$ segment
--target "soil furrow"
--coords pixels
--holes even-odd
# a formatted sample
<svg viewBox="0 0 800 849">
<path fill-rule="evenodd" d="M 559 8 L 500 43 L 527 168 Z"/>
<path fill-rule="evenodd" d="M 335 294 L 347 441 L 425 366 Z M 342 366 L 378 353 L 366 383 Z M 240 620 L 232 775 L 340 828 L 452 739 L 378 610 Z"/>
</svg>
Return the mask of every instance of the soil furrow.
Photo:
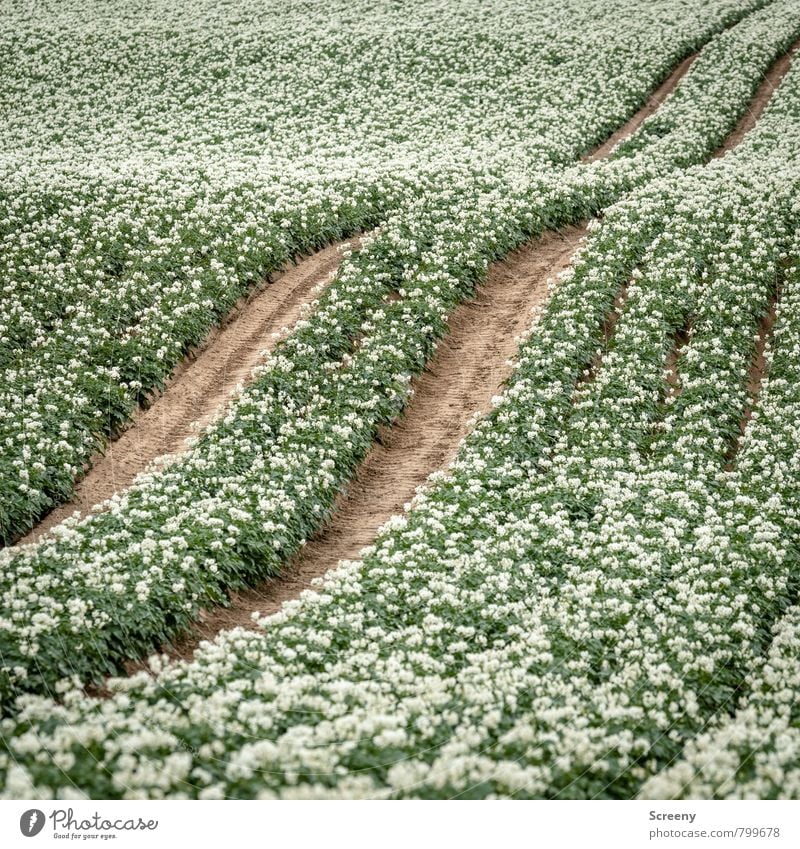
<svg viewBox="0 0 800 849">
<path fill-rule="evenodd" d="M 643 107 L 630 119 L 609 137 L 605 142 L 582 158 L 583 162 L 591 162 L 607 157 L 616 145 L 633 134 L 646 119 L 656 111 L 688 71 L 698 54 L 696 53 L 685 58 L 659 86 L 652 93 Z"/>
<path fill-rule="evenodd" d="M 713 158 L 720 158 L 740 144 L 746 133 L 753 129 L 775 91 L 790 68 L 792 61 L 800 47 L 800 40 L 797 40 L 782 57 L 775 61 L 759 85 L 750 103 L 748 110 L 725 140 L 718 150 L 714 153 Z"/>
<path fill-rule="evenodd" d="M 187 438 L 195 435 L 228 405 L 239 385 L 248 382 L 253 368 L 261 361 L 263 352 L 273 348 L 283 327 L 291 327 L 300 317 L 303 306 L 311 300 L 314 286 L 325 282 L 338 267 L 345 247 L 357 245 L 357 240 L 330 246 L 298 263 L 240 300 L 223 325 L 211 332 L 203 345 L 179 365 L 164 389 L 147 408 L 139 409 L 134 415 L 129 426 L 107 446 L 106 453 L 95 456 L 84 478 L 78 483 L 72 500 L 52 510 L 18 544 L 34 542 L 45 532 L 77 511 L 84 513 L 130 485 L 134 478 L 159 456 L 178 454 L 185 450 Z"/>
<path fill-rule="evenodd" d="M 674 334 L 671 347 L 665 362 L 666 390 L 666 399 L 675 401 L 681 392 L 681 387 L 679 369 L 681 355 L 683 350 L 689 344 L 692 328 L 691 321 L 688 317 L 686 321 Z"/>
<path fill-rule="evenodd" d="M 629 283 L 624 283 L 618 291 L 611 309 L 602 322 L 600 348 L 576 382 L 574 398 L 575 401 L 588 384 L 594 381 L 602 366 L 605 354 L 609 347 L 614 336 L 616 326 L 628 297 Z"/>
</svg>

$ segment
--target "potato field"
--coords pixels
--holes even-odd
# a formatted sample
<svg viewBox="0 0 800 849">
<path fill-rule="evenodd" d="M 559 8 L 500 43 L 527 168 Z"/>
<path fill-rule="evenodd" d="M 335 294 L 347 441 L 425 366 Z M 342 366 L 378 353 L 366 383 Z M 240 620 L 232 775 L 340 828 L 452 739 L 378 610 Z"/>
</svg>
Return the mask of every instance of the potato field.
<svg viewBox="0 0 800 849">
<path fill-rule="evenodd" d="M 800 798 L 800 60 L 800 0 L 188 0 L 0 1 L 0 796 L 7 799 L 560 798 Z"/>
</svg>

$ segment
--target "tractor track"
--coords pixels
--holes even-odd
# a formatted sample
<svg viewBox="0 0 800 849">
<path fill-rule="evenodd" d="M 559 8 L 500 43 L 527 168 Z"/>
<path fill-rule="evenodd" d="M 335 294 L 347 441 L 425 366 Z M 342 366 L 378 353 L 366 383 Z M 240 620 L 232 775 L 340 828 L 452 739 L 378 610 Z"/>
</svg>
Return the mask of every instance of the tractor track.
<svg viewBox="0 0 800 849">
<path fill-rule="evenodd" d="M 212 331 L 202 345 L 193 351 L 177 368 L 161 393 L 145 408 L 137 410 L 127 428 L 107 446 L 105 453 L 96 455 L 85 475 L 77 485 L 72 500 L 50 511 L 18 544 L 34 542 L 50 529 L 77 511 L 84 514 L 126 487 L 159 456 L 181 454 L 187 447 L 186 439 L 196 435 L 227 407 L 240 386 L 248 383 L 253 369 L 263 358 L 263 353 L 273 348 L 282 329 L 294 325 L 313 296 L 317 284 L 325 283 L 339 266 L 344 248 L 358 244 L 357 240 L 334 244 L 306 258 L 299 259 L 297 264 L 278 274 L 239 301 L 223 325 Z"/>
</svg>

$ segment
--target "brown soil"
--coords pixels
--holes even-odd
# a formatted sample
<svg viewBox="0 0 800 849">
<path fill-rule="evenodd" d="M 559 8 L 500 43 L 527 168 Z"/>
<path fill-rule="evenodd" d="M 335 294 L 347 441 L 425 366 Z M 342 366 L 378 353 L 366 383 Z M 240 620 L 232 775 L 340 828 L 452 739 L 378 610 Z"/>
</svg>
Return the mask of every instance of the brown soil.
<svg viewBox="0 0 800 849">
<path fill-rule="evenodd" d="M 672 345 L 666 359 L 665 366 L 667 389 L 667 397 L 674 399 L 678 397 L 681 391 L 680 378 L 678 367 L 680 356 L 680 350 L 689 342 L 691 330 L 689 322 L 676 331 L 673 337 Z"/>
<path fill-rule="evenodd" d="M 764 354 L 772 334 L 776 317 L 778 294 L 771 299 L 768 311 L 758 324 L 758 336 L 753 363 L 748 373 L 747 387 L 750 397 L 754 399 L 758 396 L 767 370 L 767 364 Z M 747 410 L 746 417 L 749 422 L 751 411 Z"/>
<path fill-rule="evenodd" d="M 763 79 L 750 103 L 747 113 L 740 119 L 737 125 L 714 154 L 713 158 L 720 158 L 739 144 L 743 138 L 755 125 L 776 89 L 789 69 L 796 52 L 800 47 L 800 39 L 791 46 L 790 50 L 773 64 Z"/>
<path fill-rule="evenodd" d="M 399 422 L 382 430 L 345 494 L 339 497 L 329 525 L 316 535 L 286 567 L 284 576 L 266 581 L 255 589 L 233 594 L 230 607 L 203 612 L 194 631 L 168 650 L 170 654 L 189 658 L 200 640 L 213 638 L 220 630 L 236 626 L 253 627 L 251 612 L 274 613 L 284 601 L 292 599 L 344 559 L 357 559 L 362 548 L 374 542 L 379 527 L 393 515 L 401 512 L 430 473 L 447 465 L 453 458 L 461 439 L 470 431 L 473 412 L 486 413 L 512 369 L 508 362 L 518 350 L 518 338 L 531 326 L 533 312 L 542 306 L 548 294 L 547 281 L 567 267 L 586 227 L 572 226 L 560 232 L 548 232 L 490 267 L 488 277 L 474 299 L 455 308 L 448 323 L 448 331 L 422 375 L 413 381 L 414 394 Z"/>
<path fill-rule="evenodd" d="M 325 282 L 340 263 L 342 250 L 355 242 L 333 245 L 299 262 L 241 300 L 229 315 L 224 325 L 212 332 L 201 347 L 177 368 L 164 390 L 148 407 L 135 412 L 129 427 L 108 445 L 105 455 L 99 454 L 92 459 L 91 467 L 78 485 L 71 501 L 53 510 L 22 539 L 21 543 L 33 542 L 48 530 L 77 511 L 84 513 L 125 487 L 158 456 L 180 453 L 186 449 L 186 439 L 198 433 L 198 428 L 210 423 L 234 396 L 238 384 L 247 382 L 253 368 L 261 359 L 261 353 L 271 349 L 277 340 L 274 335 L 297 321 L 316 284 Z"/>
<path fill-rule="evenodd" d="M 770 301 L 768 312 L 761 320 L 758 325 L 756 346 L 753 359 L 747 375 L 747 388 L 749 400 L 740 421 L 740 431 L 730 448 L 726 457 L 725 467 L 729 470 L 734 468 L 736 455 L 739 449 L 747 427 L 760 394 L 761 388 L 767 372 L 767 363 L 765 357 L 765 351 L 771 339 L 776 318 L 776 312 L 779 296 L 778 292 Z"/>
<path fill-rule="evenodd" d="M 698 54 L 693 54 L 683 60 L 650 96 L 644 106 L 627 122 L 615 132 L 601 145 L 581 158 L 585 162 L 592 162 L 606 157 L 618 143 L 632 135 L 645 120 L 655 112 L 687 72 Z"/>
</svg>

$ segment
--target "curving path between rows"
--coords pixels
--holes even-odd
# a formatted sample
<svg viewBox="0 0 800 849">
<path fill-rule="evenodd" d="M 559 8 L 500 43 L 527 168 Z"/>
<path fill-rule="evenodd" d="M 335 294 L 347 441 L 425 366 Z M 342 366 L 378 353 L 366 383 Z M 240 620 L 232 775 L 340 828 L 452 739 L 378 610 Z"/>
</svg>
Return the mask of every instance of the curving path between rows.
<svg viewBox="0 0 800 849">
<path fill-rule="evenodd" d="M 262 361 L 264 352 L 274 347 L 282 330 L 295 324 L 314 295 L 317 285 L 325 284 L 338 267 L 344 251 L 359 244 L 358 239 L 334 244 L 298 262 L 240 300 L 222 325 L 211 332 L 203 344 L 179 365 L 163 390 L 146 409 L 140 409 L 133 415 L 130 425 L 99 454 L 92 459 L 90 469 L 77 485 L 73 499 L 49 512 L 19 543 L 34 542 L 50 529 L 77 511 L 83 514 L 125 488 L 159 456 L 180 454 L 187 449 L 186 440 L 208 425 L 230 403 L 240 385 L 248 383 L 253 368 Z"/>
<path fill-rule="evenodd" d="M 486 413 L 512 369 L 511 359 L 516 354 L 520 338 L 531 326 L 533 315 L 546 301 L 549 280 L 569 266 L 573 254 L 585 232 L 585 226 L 570 226 L 559 232 L 547 232 L 490 267 L 486 281 L 472 299 L 459 305 L 450 316 L 446 333 L 422 374 L 412 381 L 413 395 L 399 421 L 382 430 L 345 492 L 337 498 L 329 523 L 287 564 L 281 576 L 267 580 L 254 589 L 232 593 L 229 606 L 201 612 L 193 632 L 167 649 L 168 655 L 189 657 L 201 640 L 213 638 L 220 630 L 233 627 L 253 627 L 252 612 L 264 615 L 276 612 L 283 602 L 297 597 L 311 582 L 337 566 L 341 559 L 358 559 L 361 549 L 373 542 L 380 527 L 393 515 L 401 512 L 430 474 L 447 466 L 454 457 L 461 440 L 471 431 L 475 412 Z"/>
<path fill-rule="evenodd" d="M 784 55 L 774 62 L 769 71 L 763 78 L 750 102 L 748 110 L 739 121 L 737 125 L 714 154 L 712 158 L 720 158 L 737 146 L 748 132 L 754 127 L 775 91 L 790 68 L 793 60 L 800 49 L 800 40 L 797 40 Z"/>
<path fill-rule="evenodd" d="M 281 329 L 293 326 L 312 297 L 317 284 L 325 283 L 339 266 L 343 250 L 358 246 L 358 239 L 334 244 L 303 260 L 240 300 L 221 327 L 213 330 L 202 346 L 177 367 L 163 392 L 147 408 L 136 411 L 128 428 L 108 445 L 105 454 L 96 455 L 71 500 L 48 513 L 18 544 L 31 543 L 77 511 L 84 513 L 124 489 L 158 457 L 185 452 L 187 439 L 209 424 L 228 405 L 240 384 L 246 384 L 264 352 L 271 350 Z M 414 411 L 425 408 L 424 382 L 416 388 L 417 395 L 393 432 L 404 433 L 419 427 L 411 442 L 420 445 L 419 467 L 426 472 L 405 472 L 414 482 L 384 518 L 398 511 L 430 473 L 448 462 L 466 431 L 459 425 L 462 417 L 488 410 L 488 400 L 498 392 L 510 369 L 504 363 L 516 351 L 515 337 L 529 328 L 531 309 L 538 307 L 544 298 L 547 279 L 566 267 L 585 229 L 572 226 L 561 235 L 547 234 L 516 251 L 503 262 L 493 266 L 477 300 L 456 309 L 448 336 L 435 358 L 444 357 L 450 344 L 459 352 L 454 362 L 440 367 L 431 362 L 430 370 L 443 372 L 434 393 L 448 410 L 456 411 L 450 425 L 442 428 L 442 417 L 433 409 L 426 424 L 448 443 L 448 449 L 425 451 L 419 438 L 426 431 L 425 420 Z M 688 71 L 698 54 L 687 56 L 653 92 L 641 108 L 608 139 L 582 158 L 586 163 L 604 158 L 656 111 Z M 789 67 L 800 45 L 796 44 L 769 69 L 744 116 L 713 156 L 721 157 L 736 146 L 757 121 Z M 350 492 L 374 476 L 387 477 L 373 451 L 366 459 Z M 299 577 L 285 579 L 294 589 L 280 599 L 293 597 L 308 581 L 298 578 L 308 570 L 300 563 L 287 570 Z M 374 532 L 351 535 L 354 542 L 341 557 L 351 557 L 374 537 Z M 481 352 L 480 375 L 473 374 L 468 351 L 471 345 Z M 373 518 L 386 512 L 365 506 L 362 525 L 372 527 Z M 322 536 L 314 541 L 301 561 L 324 548 Z M 467 393 L 464 388 L 476 382 L 487 389 L 483 394 Z M 507 337 L 487 342 L 485 328 Z M 395 435 L 383 438 L 386 446 L 395 445 Z M 462 341 L 458 341 L 459 328 L 468 328 Z M 336 535 L 335 523 L 324 534 Z M 464 395 L 455 395 L 450 387 L 457 387 Z M 262 612 L 273 610 L 270 601 Z M 323 556 L 329 566 L 337 563 Z M 347 508 L 340 503 L 336 513 Z"/>
<path fill-rule="evenodd" d="M 670 74 L 652 93 L 644 105 L 636 112 L 634 116 L 617 130 L 603 143 L 582 157 L 582 162 L 593 162 L 607 157 L 618 144 L 632 135 L 647 118 L 654 114 L 668 96 L 686 74 L 699 54 L 695 53 L 683 59 Z"/>
</svg>

